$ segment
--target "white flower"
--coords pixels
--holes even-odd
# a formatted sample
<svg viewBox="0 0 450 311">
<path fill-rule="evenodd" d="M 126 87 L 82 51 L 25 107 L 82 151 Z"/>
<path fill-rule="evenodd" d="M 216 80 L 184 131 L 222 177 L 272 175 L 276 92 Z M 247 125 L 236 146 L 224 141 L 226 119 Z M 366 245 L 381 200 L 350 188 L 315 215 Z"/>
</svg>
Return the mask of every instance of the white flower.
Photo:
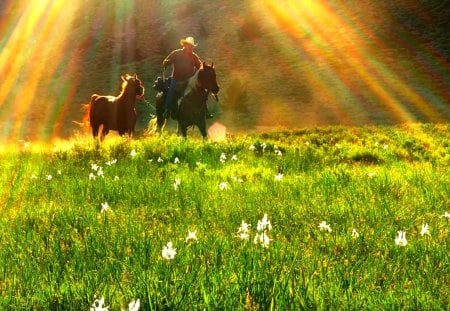
<svg viewBox="0 0 450 311">
<path fill-rule="evenodd" d="M 267 146 L 266 143 L 262 143 L 260 146 L 262 147 L 263 152 L 264 152 Z"/>
<path fill-rule="evenodd" d="M 256 150 L 256 148 L 254 144 L 253 144 L 249 146 L 249 150 L 252 151 Z"/>
<path fill-rule="evenodd" d="M 104 178 L 104 174 L 103 169 L 102 167 L 98 167 L 97 174 L 99 176 L 103 178 Z"/>
<path fill-rule="evenodd" d="M 439 217 L 443 218 L 441 217 L 445 218 L 450 219 L 450 213 L 446 212 L 444 212 L 444 214 Z"/>
<path fill-rule="evenodd" d="M 357 238 L 359 237 L 359 234 L 355 228 L 353 228 L 352 231 L 351 236 L 356 239 Z"/>
<path fill-rule="evenodd" d="M 117 161 L 117 159 L 113 159 L 113 160 L 108 161 L 107 160 L 106 165 L 110 166 L 116 163 Z"/>
<path fill-rule="evenodd" d="M 93 304 L 91 308 L 90 307 L 90 311 L 107 311 L 109 307 L 103 307 L 104 301 L 104 297 L 100 298 L 102 299 L 95 299 Z"/>
<path fill-rule="evenodd" d="M 266 215 L 265 213 L 262 220 L 258 220 L 257 229 L 259 231 L 271 230 L 272 228 L 271 223 L 268 219 L 267 213 Z"/>
<path fill-rule="evenodd" d="M 97 171 L 97 170 L 99 166 L 95 163 L 91 164 L 91 169 L 95 171 Z"/>
<path fill-rule="evenodd" d="M 269 246 L 270 240 L 270 239 L 266 233 L 267 232 L 263 232 L 259 234 L 258 233 L 256 234 L 254 240 L 254 244 L 258 244 L 258 243 L 262 245 L 263 247 L 267 248 Z"/>
<path fill-rule="evenodd" d="M 114 181 L 118 181 L 119 179 L 120 178 L 116 175 L 114 178 Z"/>
<path fill-rule="evenodd" d="M 160 157 L 158 157 L 157 162 L 160 163 L 164 162 L 164 160 Z"/>
<path fill-rule="evenodd" d="M 108 203 L 106 202 L 102 203 L 101 204 L 102 208 L 101 209 L 101 213 L 104 213 L 108 211 L 112 211 L 111 210 Z"/>
<path fill-rule="evenodd" d="M 279 173 L 276 175 L 275 176 L 275 181 L 281 181 L 283 177 L 283 174 Z"/>
<path fill-rule="evenodd" d="M 279 150 L 277 149 L 274 151 L 277 156 L 282 156 L 282 152 Z"/>
<path fill-rule="evenodd" d="M 384 144 L 383 147 L 384 150 L 388 149 L 389 145 L 388 147 L 388 144 Z"/>
<path fill-rule="evenodd" d="M 305 143 L 306 146 L 309 146 L 310 144 L 309 140 L 308 142 L 307 140 Z"/>
<path fill-rule="evenodd" d="M 135 157 L 137 155 L 137 151 L 136 153 L 135 149 L 132 149 L 130 153 L 131 158 L 132 157 Z"/>
<path fill-rule="evenodd" d="M 174 162 L 174 164 L 176 164 L 180 163 L 180 161 L 178 157 L 175 157 Z"/>
<path fill-rule="evenodd" d="M 422 224 L 420 234 L 422 236 L 426 235 L 430 235 L 429 228 L 428 224 Z"/>
<path fill-rule="evenodd" d="M 174 258 L 176 254 L 176 249 L 172 248 L 173 245 L 172 242 L 168 242 L 167 245 L 168 246 L 164 246 L 162 252 L 162 257 L 165 259 L 169 260 L 174 259 Z"/>
<path fill-rule="evenodd" d="M 129 307 L 128 310 L 131 311 L 138 311 L 140 307 L 140 301 L 138 298 L 135 302 L 134 300 L 129 303 Z"/>
<path fill-rule="evenodd" d="M 181 179 L 177 178 L 176 178 L 173 185 L 175 191 L 178 190 L 178 186 L 179 187 L 181 183 Z"/>
<path fill-rule="evenodd" d="M 227 158 L 225 153 L 222 153 L 220 156 L 220 162 L 223 163 L 225 162 Z"/>
<path fill-rule="evenodd" d="M 33 179 L 38 179 L 38 176 L 37 178 L 36 174 L 33 173 L 30 178 Z"/>
<path fill-rule="evenodd" d="M 228 185 L 228 184 L 227 182 L 223 182 L 219 184 L 219 189 L 222 191 L 226 189 L 227 189 Z"/>
<path fill-rule="evenodd" d="M 376 172 L 372 171 L 373 172 L 370 172 L 366 175 L 370 178 L 373 178 L 376 174 Z"/>
<path fill-rule="evenodd" d="M 238 160 L 237 155 L 233 155 L 231 158 L 232 161 L 237 161 Z"/>
<path fill-rule="evenodd" d="M 243 220 L 241 224 L 241 225 L 238 229 L 237 233 L 241 239 L 246 240 L 248 240 L 249 236 L 249 227 L 252 225 L 245 223 Z"/>
<path fill-rule="evenodd" d="M 186 243 L 190 241 L 191 240 L 195 241 L 199 240 L 197 238 L 196 231 L 192 231 L 188 230 L 188 235 L 185 239 L 185 241 Z"/>
<path fill-rule="evenodd" d="M 53 176 L 52 178 L 52 175 L 48 174 L 50 175 L 46 175 L 46 179 L 49 181 L 52 180 Z"/>
<path fill-rule="evenodd" d="M 61 175 L 62 173 L 61 169 L 60 171 L 59 169 L 57 172 L 58 175 Z"/>
<path fill-rule="evenodd" d="M 232 176 L 231 179 L 236 182 L 242 183 L 243 181 L 243 179 L 241 178 L 235 177 L 237 176 Z"/>
<path fill-rule="evenodd" d="M 326 221 L 322 221 L 319 225 L 318 228 L 319 226 L 320 231 L 327 231 L 329 233 L 333 232 L 332 231 L 332 230 L 329 224 L 326 223 Z"/>
<path fill-rule="evenodd" d="M 96 178 L 96 176 L 91 172 L 89 175 L 89 180 L 95 180 Z"/>
<path fill-rule="evenodd" d="M 407 245 L 406 234 L 406 232 L 402 231 L 398 231 L 398 235 L 395 239 L 395 244 L 403 247 Z"/>
</svg>

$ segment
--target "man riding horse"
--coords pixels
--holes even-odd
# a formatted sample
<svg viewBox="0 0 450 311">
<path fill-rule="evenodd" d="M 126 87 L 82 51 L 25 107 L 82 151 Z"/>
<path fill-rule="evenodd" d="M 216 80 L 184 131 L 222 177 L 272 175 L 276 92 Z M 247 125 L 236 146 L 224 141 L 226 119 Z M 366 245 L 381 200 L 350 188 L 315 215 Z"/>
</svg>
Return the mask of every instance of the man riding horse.
<svg viewBox="0 0 450 311">
<path fill-rule="evenodd" d="M 194 75 L 195 71 L 200 68 L 202 62 L 197 54 L 192 51 L 196 45 L 193 37 L 188 37 L 180 40 L 181 49 L 177 49 L 173 51 L 163 60 L 164 71 L 168 65 L 172 65 L 173 67 L 169 89 L 165 98 L 164 105 L 164 118 L 169 118 L 172 114 L 172 118 L 176 118 L 177 106 L 177 100 L 182 94 L 187 84 L 187 80 Z M 212 116 L 206 109 L 206 118 L 211 118 Z"/>
</svg>

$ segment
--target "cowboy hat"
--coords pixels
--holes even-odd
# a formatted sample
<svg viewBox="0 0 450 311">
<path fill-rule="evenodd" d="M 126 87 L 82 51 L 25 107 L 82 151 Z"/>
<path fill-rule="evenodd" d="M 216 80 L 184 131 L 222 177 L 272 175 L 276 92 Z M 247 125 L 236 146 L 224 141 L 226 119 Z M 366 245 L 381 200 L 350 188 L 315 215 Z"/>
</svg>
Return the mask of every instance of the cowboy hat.
<svg viewBox="0 0 450 311">
<path fill-rule="evenodd" d="M 194 47 L 198 45 L 196 43 L 195 45 L 194 38 L 192 37 L 188 37 L 185 39 L 181 39 L 180 41 L 180 45 L 188 44 Z"/>
</svg>

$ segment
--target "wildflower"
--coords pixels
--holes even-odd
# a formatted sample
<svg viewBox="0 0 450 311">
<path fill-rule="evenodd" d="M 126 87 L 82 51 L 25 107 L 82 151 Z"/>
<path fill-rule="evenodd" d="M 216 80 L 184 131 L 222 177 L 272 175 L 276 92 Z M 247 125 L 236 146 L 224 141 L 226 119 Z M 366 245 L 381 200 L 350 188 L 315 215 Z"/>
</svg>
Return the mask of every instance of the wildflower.
<svg viewBox="0 0 450 311">
<path fill-rule="evenodd" d="M 406 234 L 406 232 L 402 231 L 398 231 L 398 235 L 395 240 L 395 244 L 403 247 L 407 245 Z"/>
<path fill-rule="evenodd" d="M 100 298 L 102 299 L 95 299 L 93 304 L 91 308 L 90 307 L 90 311 L 108 311 L 109 307 L 103 307 L 104 301 L 104 297 Z"/>
<path fill-rule="evenodd" d="M 173 185 L 175 191 L 178 190 L 179 185 L 181 184 L 181 180 L 178 178 L 176 178 Z"/>
<path fill-rule="evenodd" d="M 266 215 L 265 213 L 262 220 L 258 220 L 257 229 L 259 231 L 271 230 L 272 228 L 271 223 L 268 219 L 267 213 Z"/>
<path fill-rule="evenodd" d="M 259 234 L 258 233 L 256 234 L 254 240 L 254 244 L 258 244 L 258 243 L 262 245 L 262 246 L 266 248 L 268 247 L 270 242 L 270 238 L 268 236 L 266 232 L 263 232 Z"/>
<path fill-rule="evenodd" d="M 131 158 L 132 157 L 135 157 L 137 155 L 137 151 L 136 153 L 135 149 L 132 149 L 130 153 Z"/>
<path fill-rule="evenodd" d="M 320 232 L 321 231 L 326 231 L 331 234 L 332 230 L 329 224 L 326 223 L 326 221 L 322 221 L 319 225 Z"/>
<path fill-rule="evenodd" d="M 91 169 L 95 171 L 98 171 L 96 170 L 100 167 L 95 163 L 91 164 Z"/>
<path fill-rule="evenodd" d="M 248 240 L 249 236 L 249 227 L 252 225 L 245 223 L 243 220 L 241 224 L 241 225 L 238 229 L 237 233 L 241 239 L 246 240 Z"/>
<path fill-rule="evenodd" d="M 180 161 L 178 157 L 175 157 L 174 162 L 174 164 L 176 164 L 180 163 Z"/>
<path fill-rule="evenodd" d="M 227 158 L 225 153 L 222 153 L 220 156 L 220 162 L 223 163 L 225 162 Z"/>
<path fill-rule="evenodd" d="M 439 217 L 443 218 L 442 217 L 449 219 L 450 219 L 450 213 L 446 212 L 444 212 L 444 214 Z"/>
<path fill-rule="evenodd" d="M 46 176 L 46 178 L 48 181 L 52 180 L 53 176 L 52 178 L 52 174 L 51 176 L 50 174 Z"/>
<path fill-rule="evenodd" d="M 387 145 L 389 144 L 384 144 L 383 147 L 384 150 L 387 150 L 389 146 Z"/>
<path fill-rule="evenodd" d="M 172 248 L 173 245 L 172 242 L 168 242 L 167 245 L 168 246 L 164 246 L 162 252 L 162 257 L 165 259 L 169 260 L 174 259 L 174 258 L 176 254 L 176 249 Z"/>
<path fill-rule="evenodd" d="M 310 144 L 309 140 L 308 142 L 307 140 L 305 143 L 306 146 L 309 146 Z"/>
<path fill-rule="evenodd" d="M 164 160 L 160 157 L 158 157 L 157 162 L 160 163 L 164 162 Z"/>
<path fill-rule="evenodd" d="M 359 236 L 359 234 L 355 228 L 354 229 L 353 227 L 352 232 L 351 234 L 352 238 L 357 239 Z"/>
<path fill-rule="evenodd" d="M 264 152 L 267 146 L 266 143 L 262 143 L 260 146 L 262 147 L 263 152 Z"/>
<path fill-rule="evenodd" d="M 275 176 L 275 181 L 281 181 L 283 177 L 283 174 L 279 173 L 276 175 Z"/>
<path fill-rule="evenodd" d="M 59 169 L 57 172 L 58 175 L 61 175 L 62 173 L 61 169 L 60 171 Z"/>
<path fill-rule="evenodd" d="M 118 181 L 119 179 L 120 178 L 116 175 L 114 178 L 114 181 Z"/>
<path fill-rule="evenodd" d="M 107 160 L 106 165 L 110 166 L 116 163 L 117 161 L 117 159 L 113 159 L 113 160 L 108 161 Z"/>
<path fill-rule="evenodd" d="M 102 203 L 101 204 L 102 208 L 101 209 L 101 213 L 104 213 L 108 211 L 112 211 L 111 210 L 108 203 L 106 202 Z"/>
<path fill-rule="evenodd" d="M 99 167 L 97 171 L 97 176 L 104 178 L 104 174 L 103 169 L 102 167 Z"/>
<path fill-rule="evenodd" d="M 241 178 L 235 177 L 237 176 L 232 176 L 231 179 L 236 182 L 242 183 L 243 181 L 243 179 Z"/>
<path fill-rule="evenodd" d="M 231 158 L 232 161 L 237 161 L 238 160 L 237 155 L 233 155 Z"/>
<path fill-rule="evenodd" d="M 228 184 L 227 182 L 223 182 L 219 184 L 219 189 L 222 191 L 226 189 L 227 189 L 228 185 Z"/>
<path fill-rule="evenodd" d="M 129 303 L 129 307 L 128 310 L 131 311 L 138 311 L 140 306 L 140 301 L 138 298 L 135 302 L 134 300 Z M 123 309 L 121 310 L 123 311 Z"/>
<path fill-rule="evenodd" d="M 249 150 L 252 151 L 256 150 L 256 148 L 254 144 L 253 144 L 249 146 Z"/>
<path fill-rule="evenodd" d="M 430 235 L 429 228 L 428 224 L 422 224 L 420 234 L 422 236 L 426 235 Z"/>
<path fill-rule="evenodd" d="M 275 152 L 275 155 L 280 156 L 282 156 L 282 152 L 279 150 L 277 149 L 273 152 Z"/>
<path fill-rule="evenodd" d="M 191 240 L 195 241 L 199 240 L 197 238 L 196 231 L 192 231 L 188 230 L 188 235 L 185 240 L 186 243 L 190 241 Z"/>
<path fill-rule="evenodd" d="M 96 176 L 91 172 L 89 175 L 89 180 L 95 180 L 96 178 Z"/>
<path fill-rule="evenodd" d="M 30 178 L 33 179 L 38 179 L 38 176 L 37 178 L 36 174 L 33 173 Z"/>
<path fill-rule="evenodd" d="M 370 172 L 366 175 L 370 178 L 373 178 L 376 174 L 376 172 L 372 171 L 373 172 Z"/>
</svg>

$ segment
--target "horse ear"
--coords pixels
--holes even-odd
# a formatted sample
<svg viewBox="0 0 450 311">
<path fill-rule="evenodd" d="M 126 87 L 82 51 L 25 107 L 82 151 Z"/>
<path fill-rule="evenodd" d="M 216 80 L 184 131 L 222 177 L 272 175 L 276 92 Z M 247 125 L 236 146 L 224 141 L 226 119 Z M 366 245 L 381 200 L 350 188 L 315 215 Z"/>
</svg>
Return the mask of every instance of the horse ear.
<svg viewBox="0 0 450 311">
<path fill-rule="evenodd" d="M 138 79 L 137 74 L 135 72 L 134 77 L 136 79 Z"/>
<path fill-rule="evenodd" d="M 122 75 L 121 74 L 121 78 L 125 83 L 127 81 L 125 77 Z"/>
</svg>

